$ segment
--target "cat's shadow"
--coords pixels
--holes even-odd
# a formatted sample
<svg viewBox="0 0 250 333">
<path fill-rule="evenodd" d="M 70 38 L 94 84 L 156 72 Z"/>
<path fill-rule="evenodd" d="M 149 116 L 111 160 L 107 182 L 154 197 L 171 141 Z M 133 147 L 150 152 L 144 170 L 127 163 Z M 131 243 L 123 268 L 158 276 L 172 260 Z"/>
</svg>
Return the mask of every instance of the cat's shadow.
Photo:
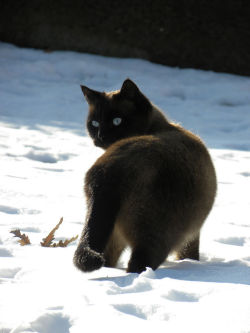
<svg viewBox="0 0 250 333">
<path fill-rule="evenodd" d="M 112 276 L 92 278 L 89 280 L 96 281 L 112 281 L 119 287 L 127 287 L 133 284 L 134 281 L 142 276 L 151 279 L 159 279 L 170 278 L 178 280 L 203 282 L 222 283 L 226 283 L 250 285 L 250 257 L 243 260 L 223 261 L 223 259 L 214 259 L 210 261 L 201 261 L 187 260 L 171 262 L 166 262 L 155 271 L 152 271 L 149 275 L 144 272 L 140 275 L 136 273 L 128 273 L 122 276 Z M 120 270 L 125 271 L 125 268 L 119 268 Z"/>
</svg>

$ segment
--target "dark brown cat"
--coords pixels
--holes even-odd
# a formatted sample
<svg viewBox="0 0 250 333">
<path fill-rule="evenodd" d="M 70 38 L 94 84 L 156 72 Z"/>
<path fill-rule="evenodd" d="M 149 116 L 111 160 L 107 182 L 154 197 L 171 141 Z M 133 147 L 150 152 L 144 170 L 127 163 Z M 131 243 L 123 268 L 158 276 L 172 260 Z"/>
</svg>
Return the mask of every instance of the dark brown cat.
<svg viewBox="0 0 250 333">
<path fill-rule="evenodd" d="M 149 101 L 132 81 L 128 79 L 123 82 L 121 90 L 108 93 L 94 91 L 84 86 L 80 86 L 89 104 L 89 114 L 87 122 L 88 131 L 96 146 L 101 147 L 106 150 L 85 175 L 85 190 L 88 208 L 86 222 L 82 235 L 74 256 L 74 263 L 81 270 L 85 272 L 96 270 L 103 266 L 115 267 L 120 256 L 125 247 L 129 246 L 132 252 L 127 271 L 141 273 L 147 266 L 155 270 L 166 258 L 172 252 L 176 252 L 178 259 L 189 258 L 199 260 L 199 240 L 200 230 L 213 204 L 216 192 L 216 175 L 210 156 L 205 146 L 198 137 L 176 124 L 169 122 L 160 110 Z"/>
</svg>

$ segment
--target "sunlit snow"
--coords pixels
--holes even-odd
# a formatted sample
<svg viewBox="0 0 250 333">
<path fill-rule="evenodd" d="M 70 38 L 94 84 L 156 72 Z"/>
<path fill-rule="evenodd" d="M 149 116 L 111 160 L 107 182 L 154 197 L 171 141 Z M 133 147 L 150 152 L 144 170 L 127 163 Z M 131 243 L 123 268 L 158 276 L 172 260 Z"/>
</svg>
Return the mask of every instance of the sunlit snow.
<svg viewBox="0 0 250 333">
<path fill-rule="evenodd" d="M 0 42 L 0 260 L 0 332 L 78 333 L 103 331 L 114 332 L 136 332 L 140 331 L 175 332 L 250 332 L 250 78 L 189 69 L 171 68 L 136 59 L 118 59 L 71 52 L 47 52 L 20 48 Z M 75 241 L 66 248 L 42 248 L 40 242 L 63 216 L 64 222 L 56 233 L 56 240 L 70 238 L 81 233 L 86 211 L 82 188 L 85 173 L 102 151 L 94 147 L 86 132 L 85 125 L 87 106 L 79 86 L 83 84 L 97 90 L 117 90 L 128 76 L 135 81 L 144 93 L 172 119 L 201 136 L 209 148 L 216 168 L 218 179 L 218 192 L 215 205 L 202 231 L 200 263 L 190 260 L 179 261 L 167 260 L 156 272 L 149 269 L 141 274 L 127 274 L 125 270 L 129 252 L 125 252 L 117 269 L 104 268 L 84 275 L 73 266 L 72 258 L 76 245 Z M 18 228 L 30 237 L 32 245 L 21 247 L 10 231 Z"/>
</svg>

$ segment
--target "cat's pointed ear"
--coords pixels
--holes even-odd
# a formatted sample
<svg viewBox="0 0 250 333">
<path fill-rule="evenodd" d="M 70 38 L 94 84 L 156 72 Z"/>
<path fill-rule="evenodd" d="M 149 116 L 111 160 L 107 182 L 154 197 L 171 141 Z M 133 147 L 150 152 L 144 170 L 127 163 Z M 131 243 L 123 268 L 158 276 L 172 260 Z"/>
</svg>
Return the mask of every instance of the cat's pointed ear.
<svg viewBox="0 0 250 333">
<path fill-rule="evenodd" d="M 128 78 L 123 82 L 120 92 L 121 95 L 129 99 L 133 99 L 137 96 L 140 91 L 136 84 L 131 80 Z"/>
<path fill-rule="evenodd" d="M 132 80 L 128 79 L 126 79 L 123 83 L 123 84 L 120 91 L 120 96 L 133 102 L 136 106 L 137 110 L 140 110 L 144 112 L 152 110 L 152 105 L 151 103 L 145 95 L 141 92 L 137 86 Z"/>
<path fill-rule="evenodd" d="M 97 91 L 91 89 L 85 86 L 81 85 L 80 86 L 82 91 L 88 103 L 89 104 L 93 104 L 97 102 L 97 101 L 100 97 L 101 93 Z"/>
</svg>

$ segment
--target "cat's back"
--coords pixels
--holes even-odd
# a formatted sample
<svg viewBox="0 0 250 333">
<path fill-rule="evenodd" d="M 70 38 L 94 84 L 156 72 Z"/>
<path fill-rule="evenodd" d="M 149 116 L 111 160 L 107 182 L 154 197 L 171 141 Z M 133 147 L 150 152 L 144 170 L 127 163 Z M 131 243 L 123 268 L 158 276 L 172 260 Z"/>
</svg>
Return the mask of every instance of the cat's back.
<svg viewBox="0 0 250 333">
<path fill-rule="evenodd" d="M 216 180 L 215 171 L 207 149 L 199 138 L 180 127 L 176 126 L 169 131 L 158 135 L 150 135 L 134 137 L 123 139 L 110 146 L 89 171 L 87 175 L 86 184 L 90 183 L 92 176 L 97 185 L 105 179 L 105 185 L 122 203 L 118 221 L 125 226 L 125 230 L 129 229 L 134 230 L 134 223 L 131 216 L 139 216 L 142 211 L 148 216 L 153 216 L 159 225 L 166 223 L 164 206 L 167 210 L 168 215 L 177 225 L 185 215 L 186 223 L 195 228 L 207 215 L 213 204 L 216 192 Z M 126 219 L 129 213 L 130 222 Z M 95 175 L 100 174 L 100 179 Z"/>
<path fill-rule="evenodd" d="M 95 165 L 101 165 L 105 168 L 117 166 L 120 170 L 127 169 L 138 169 L 138 171 L 146 168 L 159 167 L 171 168 L 176 169 L 184 167 L 188 168 L 197 164 L 201 165 L 211 161 L 209 154 L 205 146 L 197 136 L 177 125 L 173 124 L 167 131 L 163 131 L 150 135 L 136 136 L 120 140 L 110 146 L 100 158 L 96 161 Z"/>
<path fill-rule="evenodd" d="M 100 158 L 96 162 L 90 170 L 99 170 L 103 176 L 110 179 L 114 188 L 119 186 L 125 193 L 136 187 L 140 188 L 144 187 L 151 191 L 157 192 L 164 196 L 170 189 L 175 192 L 176 196 L 182 197 L 188 195 L 187 193 L 196 191 L 197 196 L 203 197 L 204 192 L 210 193 L 211 198 L 215 197 L 216 187 L 216 178 L 214 168 L 209 154 L 205 146 L 199 138 L 190 132 L 177 125 L 172 125 L 171 129 L 154 135 L 137 136 L 120 140 L 110 146 Z"/>
</svg>

